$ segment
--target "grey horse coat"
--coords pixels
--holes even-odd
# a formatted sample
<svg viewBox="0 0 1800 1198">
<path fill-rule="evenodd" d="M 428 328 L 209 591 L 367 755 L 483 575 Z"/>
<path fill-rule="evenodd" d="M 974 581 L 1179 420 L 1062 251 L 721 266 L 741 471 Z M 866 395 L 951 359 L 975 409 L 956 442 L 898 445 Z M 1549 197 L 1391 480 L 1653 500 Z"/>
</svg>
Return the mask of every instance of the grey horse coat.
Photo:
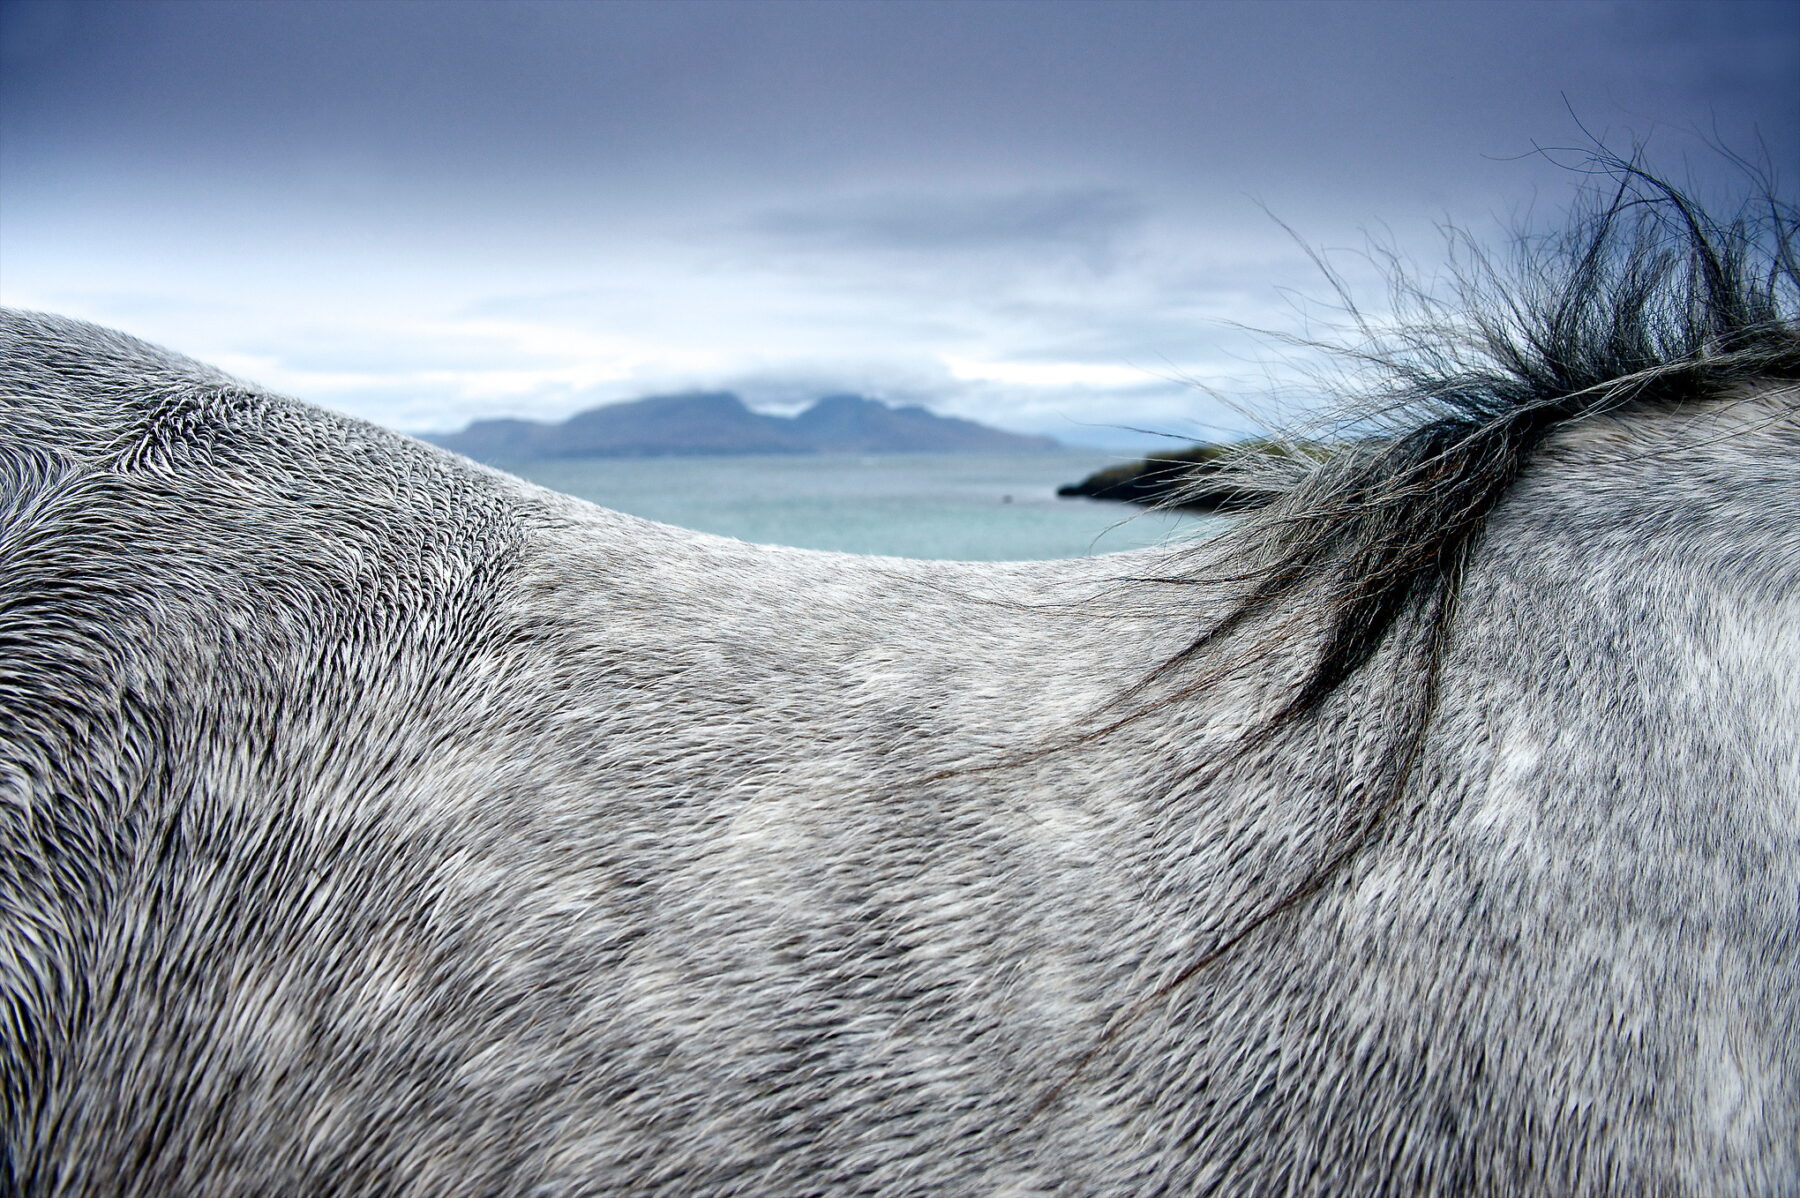
<svg viewBox="0 0 1800 1198">
<path fill-rule="evenodd" d="M 1216 541 L 1088 560 L 1004 565 L 902 561 L 752 546 L 603 511 L 79 321 L 12 312 L 0 342 L 0 1188 L 31 1195 L 1747 1194 L 1800 1191 L 1800 360 L 1791 323 L 1740 319 L 1737 341 L 1695 343 L 1689 367 L 1576 404 L 1540 388 L 1334 458 Z"/>
</svg>

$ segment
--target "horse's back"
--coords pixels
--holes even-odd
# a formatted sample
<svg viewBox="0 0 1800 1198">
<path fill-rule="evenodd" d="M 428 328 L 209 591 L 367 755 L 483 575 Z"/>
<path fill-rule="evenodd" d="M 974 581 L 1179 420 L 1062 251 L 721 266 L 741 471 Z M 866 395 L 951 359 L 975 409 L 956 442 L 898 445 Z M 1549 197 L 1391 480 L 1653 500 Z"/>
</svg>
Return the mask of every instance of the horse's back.
<svg viewBox="0 0 1800 1198">
<path fill-rule="evenodd" d="M 921 993 L 870 994 L 867 961 L 905 962 L 871 909 L 922 913 L 997 866 L 1036 871 L 1034 816 L 1014 811 L 966 844 L 942 836 L 955 782 L 939 815 L 904 801 L 922 771 L 957 768 L 1049 731 L 1099 697 L 1127 661 L 1115 619 L 1039 629 L 1023 602 L 1091 595 L 1105 571 L 1047 566 L 972 568 L 765 549 L 662 527 L 546 493 L 394 434 L 272 395 L 149 346 L 71 322 L 25 316 L 10 323 L 0 399 L 21 416 L 0 442 L 7 496 L 0 514 L 0 690 L 8 699 L 0 756 L 11 864 L 4 914 L 9 1168 L 26 1188 L 61 1193 L 387 1193 L 775 1189 L 905 1173 L 907 1157 L 816 1135 L 854 1095 L 871 1122 L 974 1137 L 981 1049 L 1050 1030 L 1002 1026 L 999 996 L 958 1006 L 947 997 L 1001 947 L 972 914 L 906 973 Z M 944 1051 L 950 1106 L 918 1115 L 916 1087 Z M 978 1186 L 982 1156 L 942 1154 L 935 1170 L 945 1185 Z M 1058 665 L 1078 645 L 1092 650 L 1092 676 L 1064 679 Z M 1079 875 L 1042 882 L 1081 909 Z M 901 1036 L 878 1025 L 941 1016 Z"/>
<path fill-rule="evenodd" d="M 1192 690 L 1127 720 L 1166 662 L 1222 609 L 1184 575 L 1221 565 L 1207 548 L 1089 563 L 982 566 L 902 562 L 749 547 L 603 512 L 87 325 L 22 315 L 0 326 L 0 985 L 8 1174 L 41 1193 L 1706 1193 L 1779 1191 L 1800 1177 L 1794 895 L 1800 891 L 1800 612 L 1800 454 L 1791 392 L 1595 423 L 1557 438 L 1488 521 L 1441 652 L 1435 712 L 1401 804 L 1337 879 L 1201 972 L 1188 967 L 1224 934 L 1308 878 L 1394 723 L 1387 704 L 1417 681 L 1403 652 L 1388 649 L 1285 740 L 1243 748 L 1241 732 L 1284 683 L 1280 643 L 1251 682 Z"/>
</svg>

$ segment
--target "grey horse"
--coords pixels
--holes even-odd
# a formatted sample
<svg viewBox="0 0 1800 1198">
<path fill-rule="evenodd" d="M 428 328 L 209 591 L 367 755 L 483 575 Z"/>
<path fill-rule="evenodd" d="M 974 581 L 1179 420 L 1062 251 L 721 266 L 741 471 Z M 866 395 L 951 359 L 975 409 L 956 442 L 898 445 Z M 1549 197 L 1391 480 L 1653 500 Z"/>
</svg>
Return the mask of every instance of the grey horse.
<svg viewBox="0 0 1800 1198">
<path fill-rule="evenodd" d="M 747 545 L 607 512 L 77 320 L 9 312 L 0 339 L 0 1185 L 18 1195 L 1768 1195 L 1800 1193 L 1800 379 L 1790 215 L 1720 224 L 1637 176 L 1617 199 L 1452 319 L 1377 329 L 1386 377 L 1338 451 L 1246 465 L 1279 498 L 1212 540 L 1080 561 L 993 565 L 869 558 Z"/>
</svg>

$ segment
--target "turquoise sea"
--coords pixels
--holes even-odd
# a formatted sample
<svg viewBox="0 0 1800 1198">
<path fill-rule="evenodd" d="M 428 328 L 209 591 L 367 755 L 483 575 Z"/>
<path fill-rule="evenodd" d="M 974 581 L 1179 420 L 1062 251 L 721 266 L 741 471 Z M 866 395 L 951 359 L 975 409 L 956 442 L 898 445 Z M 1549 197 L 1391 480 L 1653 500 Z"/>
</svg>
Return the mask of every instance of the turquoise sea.
<svg viewBox="0 0 1800 1198">
<path fill-rule="evenodd" d="M 861 553 L 962 560 L 1023 560 L 1075 557 L 1149 546 L 1215 529 L 1217 518 L 1152 514 L 1130 505 L 1056 497 L 1055 490 L 1121 458 L 1100 450 L 1060 450 L 1025 454 L 894 454 L 859 456 L 708 456 L 537 462 L 513 470 L 532 481 L 602 505 L 658 521 L 755 542 Z"/>
</svg>

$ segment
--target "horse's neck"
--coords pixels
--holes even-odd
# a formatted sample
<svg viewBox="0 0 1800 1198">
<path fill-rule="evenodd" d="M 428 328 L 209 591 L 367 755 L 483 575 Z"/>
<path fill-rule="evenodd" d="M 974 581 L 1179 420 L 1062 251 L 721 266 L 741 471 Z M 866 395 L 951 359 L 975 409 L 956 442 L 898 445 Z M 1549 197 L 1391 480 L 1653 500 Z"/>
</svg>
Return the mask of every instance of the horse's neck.
<svg viewBox="0 0 1800 1198">
<path fill-rule="evenodd" d="M 1219 945 L 1345 859 L 1343 872 L 1310 901 L 1327 911 L 1358 899 L 1387 846 L 1491 834 L 1506 850 L 1472 860 L 1460 885 L 1510 890 L 1509 874 L 1571 879 L 1622 904 L 1660 903 L 1680 894 L 1700 922 L 1719 927 L 1768 924 L 1767 894 L 1748 900 L 1692 868 L 1696 859 L 1759 860 L 1799 836 L 1800 757 L 1793 738 L 1800 707 L 1800 439 L 1791 395 L 1775 394 L 1702 410 L 1634 416 L 1564 433 L 1495 512 L 1460 581 L 1458 603 L 1436 662 L 1403 620 L 1380 653 L 1305 721 L 1275 736 L 1244 738 L 1257 710 L 1279 701 L 1284 667 L 1272 658 L 1260 693 L 1247 682 L 1197 691 L 1116 736 L 1139 788 L 1113 798 L 1135 805 L 1173 916 L 1185 911 L 1184 935 L 1203 948 Z M 1375 880 L 1425 901 L 1455 875 Z M 1790 850 L 1779 871 L 1786 878 L 1798 867 Z"/>
<path fill-rule="evenodd" d="M 1462 796 L 1461 820 L 1484 822 L 1531 861 L 1556 860 L 1647 902 L 1683 894 L 1696 920 L 1720 917 L 1736 901 L 1695 865 L 1705 858 L 1740 859 L 1771 841 L 1794 843 L 1800 763 L 1793 736 L 1800 714 L 1800 428 L 1792 395 L 1775 394 L 1676 413 L 1648 413 L 1577 429 L 1553 445 L 1495 515 L 1464 593 L 1434 736 L 1434 764 L 1445 796 Z"/>
<path fill-rule="evenodd" d="M 1696 1172 L 1732 1167 L 1712 1150 L 1755 1154 L 1789 1141 L 1797 1096 L 1779 1061 L 1800 1011 L 1790 972 L 1768 968 L 1800 953 L 1792 899 L 1800 884 L 1800 752 L 1800 552 L 1796 552 L 1800 457 L 1792 404 L 1776 400 L 1599 425 L 1555 443 L 1499 508 L 1472 557 L 1443 653 L 1430 723 L 1400 792 L 1359 840 L 1357 791 L 1402 731 L 1390 717 L 1419 679 L 1399 642 L 1355 676 L 1310 720 L 1213 770 L 1181 756 L 1183 718 L 1201 739 L 1228 718 L 1232 698 L 1200 691 L 1166 714 L 1160 758 L 1150 731 L 1121 729 L 1121 745 L 1144 768 L 1164 763 L 1168 799 L 1143 829 L 1154 840 L 1162 878 L 1121 981 L 1108 989 L 1106 1046 L 1064 1075 L 1109 1095 L 1109 1117 L 1131 1120 L 1125 1093 L 1151 1123 L 1207 1129 L 1197 1160 L 1280 1138 L 1303 1160 L 1355 1160 L 1358 1135 L 1404 1136 L 1443 1109 L 1516 1127 L 1569 1119 L 1546 1095 L 1591 1094 L 1603 1119 L 1622 1113 L 1620 1094 L 1673 1122 L 1701 1109 L 1730 1133 L 1690 1148 Z M 1383 1108 L 1345 1119 L 1345 1086 L 1396 1095 Z M 1498 1144 L 1494 1175 L 1564 1167 L 1561 1160 L 1506 1159 Z M 1130 1091 L 1120 1078 L 1151 1062 L 1155 1083 Z M 1335 869 L 1334 849 L 1355 848 Z"/>
</svg>

